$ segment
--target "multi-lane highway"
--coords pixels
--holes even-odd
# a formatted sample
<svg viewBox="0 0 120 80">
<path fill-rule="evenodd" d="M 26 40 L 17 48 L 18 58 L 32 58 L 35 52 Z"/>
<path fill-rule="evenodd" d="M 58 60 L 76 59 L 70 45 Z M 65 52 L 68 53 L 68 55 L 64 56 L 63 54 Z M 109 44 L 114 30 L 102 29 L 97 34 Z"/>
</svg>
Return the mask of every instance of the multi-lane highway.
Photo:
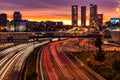
<svg viewBox="0 0 120 80">
<path fill-rule="evenodd" d="M 94 40 L 93 39 L 89 39 L 85 38 L 87 39 L 83 39 L 77 40 L 78 39 L 74 40 L 70 40 L 69 42 L 65 43 L 64 42 L 65 46 L 62 47 L 66 47 L 67 50 L 72 52 L 85 51 L 95 51 L 99 49 L 96 47 L 95 48 Z M 111 43 L 107 43 L 109 44 L 103 44 L 102 47 L 103 51 L 120 51 L 120 45 L 115 44 Z"/>
<path fill-rule="evenodd" d="M 74 39 L 69 39 L 61 41 L 54 42 L 49 44 L 45 46 L 39 51 L 37 67 L 38 77 L 38 78 L 36 79 L 41 80 L 40 75 L 42 76 L 42 80 L 104 80 L 102 77 L 97 75 L 90 71 L 85 68 L 85 65 L 81 64 L 79 61 L 74 59 L 74 57 L 70 57 L 66 52 L 70 51 L 72 52 L 76 51 L 91 50 L 96 50 L 96 48 L 93 44 L 92 42 L 87 39 L 81 39 L 80 41 L 76 38 L 72 38 Z M 21 78 L 21 74 L 26 60 L 29 55 L 34 49 L 36 47 L 44 44 L 50 42 L 48 41 L 44 41 L 40 43 L 39 42 L 35 42 L 18 45 L 2 51 L 0 51 L 0 80 L 18 80 Z"/>
<path fill-rule="evenodd" d="M 66 42 L 69 42 L 69 40 L 65 40 L 67 41 L 61 41 L 52 43 L 44 47 L 42 51 L 40 52 L 42 53 L 41 56 L 40 66 L 38 70 L 41 70 L 42 80 L 105 80 L 101 77 L 95 77 L 97 76 L 93 74 L 89 71 L 84 68 L 84 65 L 80 64 L 75 60 L 73 60 L 73 58 L 67 56 L 66 53 L 65 53 L 63 48 L 65 48 L 63 44 Z"/>
<path fill-rule="evenodd" d="M 42 45 L 46 43 L 48 43 L 48 41 L 43 41 L 42 43 L 36 42 L 29 43 L 23 44 L 16 46 L 10 48 L 0 52 L 1 57 L 0 60 L 0 80 L 20 80 L 22 71 L 26 60 L 27 60 L 27 58 L 32 51 L 33 51 L 35 47 Z"/>
</svg>

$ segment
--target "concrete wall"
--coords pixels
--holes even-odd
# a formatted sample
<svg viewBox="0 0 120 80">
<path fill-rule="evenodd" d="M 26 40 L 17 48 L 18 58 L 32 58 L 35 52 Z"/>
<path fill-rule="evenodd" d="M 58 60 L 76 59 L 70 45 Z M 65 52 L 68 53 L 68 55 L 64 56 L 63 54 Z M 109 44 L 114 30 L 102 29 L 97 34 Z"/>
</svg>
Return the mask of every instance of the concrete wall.
<svg viewBox="0 0 120 80">
<path fill-rule="evenodd" d="M 3 34 L 1 31 L 0 36 L 0 43 L 14 42 L 15 43 L 25 43 L 29 41 L 29 38 L 30 34 L 28 33 L 24 33 L 12 32 L 13 33 L 5 32 L 7 33 L 3 32 Z"/>
<path fill-rule="evenodd" d="M 112 40 L 118 43 L 120 43 L 120 31 L 115 31 L 111 32 L 111 34 Z"/>
</svg>

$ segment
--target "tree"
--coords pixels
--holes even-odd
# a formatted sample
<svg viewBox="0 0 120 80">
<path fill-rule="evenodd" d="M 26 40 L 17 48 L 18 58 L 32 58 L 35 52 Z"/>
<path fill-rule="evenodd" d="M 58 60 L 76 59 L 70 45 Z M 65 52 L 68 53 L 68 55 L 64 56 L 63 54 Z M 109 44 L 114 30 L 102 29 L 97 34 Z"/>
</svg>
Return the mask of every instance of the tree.
<svg viewBox="0 0 120 80">
<path fill-rule="evenodd" d="M 94 59 L 97 61 L 102 62 L 105 60 L 105 53 L 102 52 L 102 43 L 103 45 L 102 39 L 100 35 L 98 35 L 95 41 L 95 46 L 99 49 L 97 53 L 94 55 Z"/>
<path fill-rule="evenodd" d="M 105 53 L 101 53 L 97 52 L 94 56 L 94 58 L 96 61 L 103 62 L 105 59 Z"/>
</svg>

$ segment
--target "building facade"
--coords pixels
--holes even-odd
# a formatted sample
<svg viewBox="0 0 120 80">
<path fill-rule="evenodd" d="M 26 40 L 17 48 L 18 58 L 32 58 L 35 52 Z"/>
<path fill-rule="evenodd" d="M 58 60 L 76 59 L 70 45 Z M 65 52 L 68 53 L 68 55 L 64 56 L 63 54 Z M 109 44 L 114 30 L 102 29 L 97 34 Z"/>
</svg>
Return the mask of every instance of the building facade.
<svg viewBox="0 0 120 80">
<path fill-rule="evenodd" d="M 86 26 L 86 6 L 82 6 L 81 9 L 81 24 L 82 26 Z"/>
<path fill-rule="evenodd" d="M 97 14 L 97 5 L 95 4 L 90 4 L 90 26 L 94 26 L 96 24 Z"/>
<path fill-rule="evenodd" d="M 14 22 L 15 21 L 19 21 L 22 20 L 22 16 L 20 12 L 14 12 L 13 17 Z"/>
<path fill-rule="evenodd" d="M 103 14 L 97 14 L 97 25 L 101 26 L 103 23 Z"/>
<path fill-rule="evenodd" d="M 7 14 L 3 13 L 1 14 L 0 15 L 0 26 L 6 26 L 7 24 Z"/>
<path fill-rule="evenodd" d="M 26 30 L 26 22 L 21 20 L 22 21 L 14 21 L 8 22 L 7 27 L 8 31 L 13 32 L 25 32 Z"/>
<path fill-rule="evenodd" d="M 76 26 L 74 27 L 78 26 L 78 6 L 77 5 L 73 5 L 72 8 L 72 26 Z"/>
<path fill-rule="evenodd" d="M 25 32 L 26 30 L 26 21 L 22 20 L 22 14 L 19 12 L 14 12 L 13 16 L 13 20 L 7 23 L 7 27 L 8 31 L 17 32 Z"/>
</svg>

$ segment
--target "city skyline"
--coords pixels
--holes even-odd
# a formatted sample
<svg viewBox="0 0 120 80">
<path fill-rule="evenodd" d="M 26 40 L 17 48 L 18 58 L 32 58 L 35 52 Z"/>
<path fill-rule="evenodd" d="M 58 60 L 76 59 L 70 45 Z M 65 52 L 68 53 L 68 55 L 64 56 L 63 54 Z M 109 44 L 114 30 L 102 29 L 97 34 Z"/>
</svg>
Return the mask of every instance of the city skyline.
<svg viewBox="0 0 120 80">
<path fill-rule="evenodd" d="M 0 13 L 4 13 L 8 14 L 8 19 L 11 20 L 13 19 L 13 15 L 12 17 L 14 11 L 20 11 L 23 15 L 23 19 L 25 19 L 33 21 L 44 21 L 48 20 L 59 21 L 63 21 L 65 25 L 66 24 L 71 24 L 71 5 L 78 5 L 78 14 L 79 18 L 78 16 L 79 24 L 80 24 L 81 13 L 80 8 L 82 6 L 86 6 L 87 8 L 87 25 L 89 22 L 89 17 L 90 3 L 93 4 L 99 5 L 98 6 L 98 13 L 103 13 L 105 17 L 104 16 L 104 21 L 106 21 L 110 19 L 112 17 L 119 17 L 119 12 L 115 11 L 117 10 L 115 9 L 119 7 L 119 0 L 104 0 L 106 1 L 102 0 L 101 1 L 95 0 L 88 0 L 84 1 L 78 0 L 71 0 L 69 1 L 65 0 L 59 1 L 55 0 L 51 1 L 46 0 L 42 1 L 44 0 L 38 1 L 40 0 L 34 0 L 34 1 L 32 0 L 28 2 L 29 1 L 22 1 L 24 0 L 18 1 L 12 0 L 8 2 L 8 0 L 1 0 L 0 7 L 1 5 L 0 9 Z M 113 14 L 115 15 L 112 15 Z"/>
</svg>

